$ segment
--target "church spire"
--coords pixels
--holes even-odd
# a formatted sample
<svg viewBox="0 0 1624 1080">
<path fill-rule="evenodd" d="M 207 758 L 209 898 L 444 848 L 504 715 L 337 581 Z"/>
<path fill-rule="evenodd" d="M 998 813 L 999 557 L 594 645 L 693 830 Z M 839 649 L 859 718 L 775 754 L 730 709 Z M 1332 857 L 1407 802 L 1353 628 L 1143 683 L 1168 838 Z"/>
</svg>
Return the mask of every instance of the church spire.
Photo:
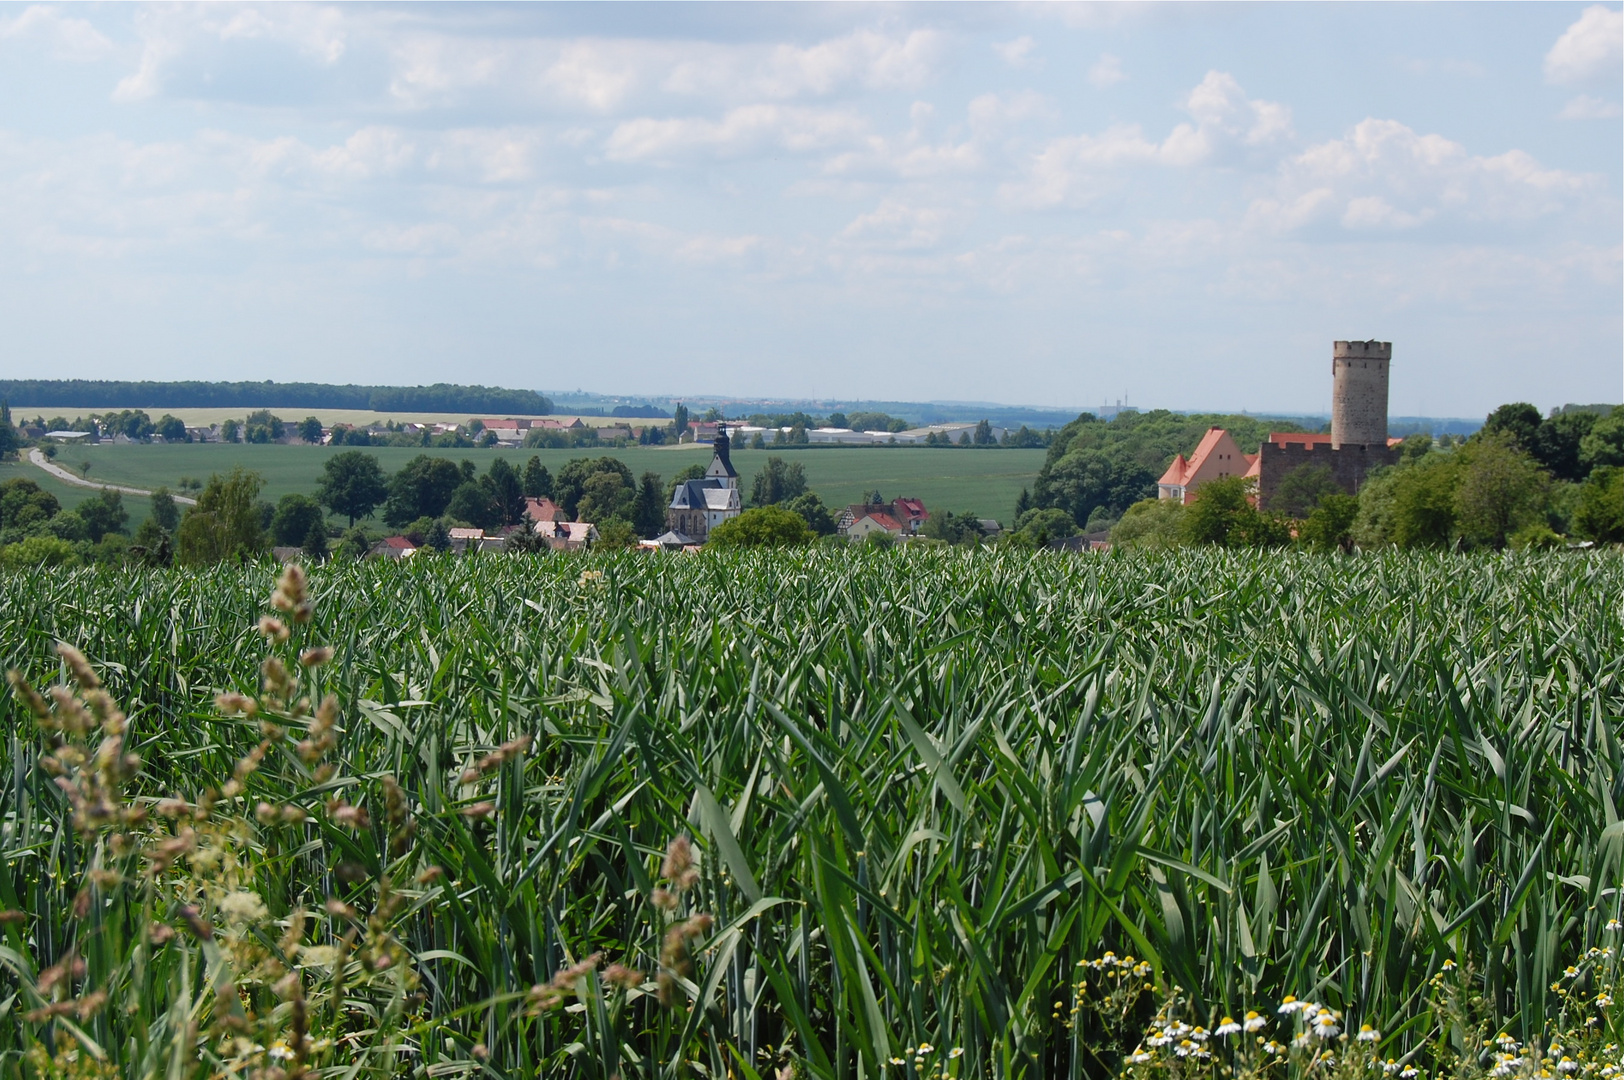
<svg viewBox="0 0 1624 1080">
<path fill-rule="evenodd" d="M 719 424 L 713 442 L 713 460 L 706 473 L 707 477 L 725 478 L 735 483 L 738 475 L 730 460 L 730 443 L 725 422 Z"/>
</svg>

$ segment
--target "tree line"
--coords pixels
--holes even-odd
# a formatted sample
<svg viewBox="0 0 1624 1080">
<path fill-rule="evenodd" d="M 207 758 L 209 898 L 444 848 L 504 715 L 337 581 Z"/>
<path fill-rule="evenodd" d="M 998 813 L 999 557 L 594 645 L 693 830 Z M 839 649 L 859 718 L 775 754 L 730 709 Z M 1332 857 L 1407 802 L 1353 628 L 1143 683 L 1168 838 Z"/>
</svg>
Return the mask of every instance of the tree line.
<svg viewBox="0 0 1624 1080">
<path fill-rule="evenodd" d="M 553 412 L 553 401 L 537 391 L 442 383 L 414 387 L 259 381 L 230 382 L 12 379 L 0 381 L 0 395 L 19 407 L 49 406 L 100 407 L 121 403 L 138 403 L 145 408 L 212 408 L 216 407 L 349 409 L 394 412 L 510 413 L 522 415 L 543 415 Z"/>
</svg>

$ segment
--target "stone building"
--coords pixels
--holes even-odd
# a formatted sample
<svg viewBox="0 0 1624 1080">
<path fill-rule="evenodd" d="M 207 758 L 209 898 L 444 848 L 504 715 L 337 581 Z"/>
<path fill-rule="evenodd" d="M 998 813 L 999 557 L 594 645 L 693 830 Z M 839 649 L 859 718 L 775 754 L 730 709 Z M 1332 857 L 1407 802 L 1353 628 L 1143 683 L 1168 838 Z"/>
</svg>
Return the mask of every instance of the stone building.
<svg viewBox="0 0 1624 1080">
<path fill-rule="evenodd" d="M 730 461 L 730 444 L 726 424 L 718 425 L 713 441 L 713 458 L 703 478 L 684 482 L 676 487 L 667 511 L 666 520 L 668 533 L 660 538 L 674 546 L 704 542 L 713 528 L 725 521 L 738 516 L 742 508 L 737 473 Z"/>
<path fill-rule="evenodd" d="M 1179 454 L 1158 483 L 1159 498 L 1190 502 L 1201 483 L 1224 476 L 1239 475 L 1256 480 L 1258 506 L 1268 510 L 1284 477 L 1303 467 L 1324 466 L 1335 484 L 1348 494 L 1355 494 L 1373 469 L 1398 463 L 1400 440 L 1387 437 L 1388 383 L 1392 343 L 1373 341 L 1335 341 L 1333 347 L 1332 433 L 1271 433 L 1255 455 L 1244 454 L 1224 428 L 1211 428 L 1188 460 Z"/>
</svg>

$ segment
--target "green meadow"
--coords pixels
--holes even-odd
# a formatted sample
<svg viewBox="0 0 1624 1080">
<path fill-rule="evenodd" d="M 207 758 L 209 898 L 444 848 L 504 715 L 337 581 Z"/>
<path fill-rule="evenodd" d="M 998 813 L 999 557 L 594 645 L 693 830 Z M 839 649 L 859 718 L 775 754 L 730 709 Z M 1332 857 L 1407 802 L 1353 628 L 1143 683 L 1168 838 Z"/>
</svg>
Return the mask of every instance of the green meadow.
<svg viewBox="0 0 1624 1080">
<path fill-rule="evenodd" d="M 920 497 L 928 508 L 974 513 L 1009 524 L 1020 489 L 1030 486 L 1044 460 L 1044 450 L 1018 449 L 976 450 L 910 447 L 738 450 L 732 456 L 748 496 L 750 477 L 773 453 L 804 465 L 809 486 L 832 508 L 860 500 L 866 492 L 877 489 L 888 499 L 900 496 Z M 205 480 L 211 473 L 228 471 L 237 464 L 257 472 L 266 480 L 263 496 L 273 501 L 288 493 L 313 493 L 325 461 L 343 448 L 290 445 L 208 444 L 156 445 L 104 443 L 97 446 L 62 448 L 56 461 L 76 471 L 81 462 L 91 462 L 90 479 L 150 489 L 165 485 L 176 491 L 182 476 Z M 419 453 L 473 461 L 482 472 L 498 454 L 520 468 L 534 455 L 554 473 L 573 457 L 610 455 L 623 460 L 635 475 L 650 470 L 668 480 L 687 465 L 709 461 L 710 448 L 689 446 L 553 450 L 491 449 L 433 450 L 387 447 L 361 448 L 378 457 L 386 471 L 393 472 Z M 43 483 L 39 470 L 23 466 L 22 474 Z M 134 515 L 143 500 L 127 499 Z"/>
</svg>

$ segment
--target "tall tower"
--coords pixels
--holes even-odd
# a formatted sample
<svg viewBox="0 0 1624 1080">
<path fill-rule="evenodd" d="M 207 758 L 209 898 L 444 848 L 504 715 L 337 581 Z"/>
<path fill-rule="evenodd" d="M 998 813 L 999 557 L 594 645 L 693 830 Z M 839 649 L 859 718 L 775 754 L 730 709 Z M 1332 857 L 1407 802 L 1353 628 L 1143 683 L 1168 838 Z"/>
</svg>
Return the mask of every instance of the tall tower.
<svg viewBox="0 0 1624 1080">
<path fill-rule="evenodd" d="M 1376 445 L 1385 448 L 1387 443 L 1388 384 L 1391 342 L 1367 341 L 1335 341 L 1333 348 L 1333 385 L 1331 441 L 1333 449 L 1347 445 Z"/>
</svg>

